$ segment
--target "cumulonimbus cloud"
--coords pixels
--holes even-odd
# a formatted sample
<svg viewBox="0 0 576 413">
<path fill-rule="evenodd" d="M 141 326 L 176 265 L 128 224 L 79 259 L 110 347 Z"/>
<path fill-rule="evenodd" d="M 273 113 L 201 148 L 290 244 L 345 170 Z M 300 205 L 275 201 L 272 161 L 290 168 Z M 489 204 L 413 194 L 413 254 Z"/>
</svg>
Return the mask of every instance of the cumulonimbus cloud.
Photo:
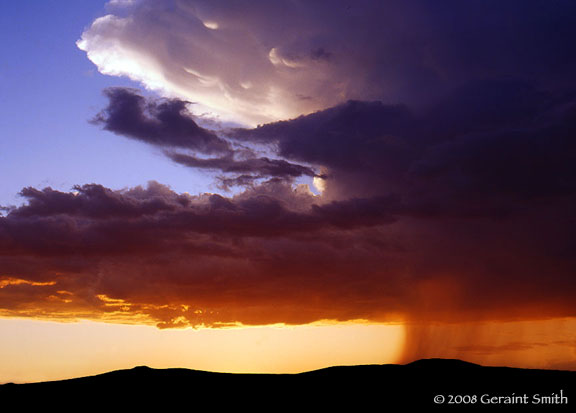
<svg viewBox="0 0 576 413">
<path fill-rule="evenodd" d="M 572 92 L 559 93 L 543 90 L 530 83 L 508 80 L 471 83 L 422 113 L 405 106 L 353 101 L 313 114 L 252 129 L 227 130 L 228 143 L 273 144 L 279 157 L 324 167 L 326 191 L 321 197 L 294 186 L 290 180 L 275 180 L 251 186 L 234 196 L 179 194 L 158 183 L 117 192 L 95 184 L 78 187 L 70 193 L 29 188 L 21 191 L 28 203 L 10 210 L 0 221 L 0 245 L 2 314 L 41 317 L 83 317 L 150 323 L 163 327 L 190 326 L 223 326 L 233 324 L 306 323 L 324 319 L 390 321 L 410 319 L 443 321 L 520 319 L 574 316 L 573 274 L 576 269 L 573 210 L 576 191 L 575 101 Z M 258 165 L 229 164 L 255 170 Z M 274 167 L 293 165 L 281 162 L 268 165 Z"/>
<path fill-rule="evenodd" d="M 572 17 L 576 11 L 573 1 L 514 0 L 503 3 L 497 0 L 464 2 L 449 0 L 440 8 L 435 0 L 385 1 L 360 0 L 278 1 L 258 0 L 227 1 L 193 0 L 139 0 L 98 19 L 83 33 L 78 45 L 104 74 L 127 76 L 167 96 L 201 103 L 220 115 L 254 124 L 286 119 L 330 107 L 348 100 L 381 100 L 387 103 L 401 102 L 423 105 L 466 83 L 491 77 L 514 77 L 520 75 L 545 87 L 574 84 L 573 74 L 576 68 L 569 40 L 576 35 Z"/>
<path fill-rule="evenodd" d="M 387 321 L 420 320 L 450 321 L 574 317 L 576 161 L 576 109 L 573 48 L 575 3 L 568 1 L 449 1 L 441 8 L 436 1 L 383 2 L 157 1 L 140 0 L 113 14 L 96 20 L 78 43 L 103 73 L 128 76 L 162 92 L 168 100 L 153 102 L 123 88 L 109 92 L 110 104 L 95 121 L 107 130 L 162 147 L 176 163 L 233 174 L 222 177 L 222 185 L 240 183 L 247 186 L 235 196 L 178 194 L 160 183 L 119 191 L 93 184 L 70 191 L 24 189 L 27 202 L 0 217 L 1 315 L 122 319 L 167 327 L 234 324 L 307 323 L 322 319 Z M 233 112 L 247 122 L 264 124 L 211 131 L 200 126 L 186 109 L 185 101 L 199 101 L 216 112 Z M 300 174 L 321 180 L 325 190 L 319 197 L 289 179 Z M 242 147 L 266 146 L 272 156 L 253 156 Z M 254 176 L 265 176 L 268 182 L 255 182 Z"/>
</svg>

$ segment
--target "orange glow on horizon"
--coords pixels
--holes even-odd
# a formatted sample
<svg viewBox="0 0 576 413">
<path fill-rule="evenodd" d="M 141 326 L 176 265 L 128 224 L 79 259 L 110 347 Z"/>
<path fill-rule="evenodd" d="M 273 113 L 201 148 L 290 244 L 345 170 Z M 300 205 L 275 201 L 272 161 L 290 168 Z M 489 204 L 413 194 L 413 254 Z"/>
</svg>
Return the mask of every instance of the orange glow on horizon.
<svg viewBox="0 0 576 413">
<path fill-rule="evenodd" d="M 186 368 L 209 371 L 239 373 L 298 373 L 336 365 L 403 364 L 421 358 L 456 358 L 483 365 L 568 370 L 576 370 L 573 344 L 576 340 L 576 318 L 508 322 L 440 323 L 423 325 L 409 324 L 376 324 L 360 321 L 353 323 L 331 323 L 290 326 L 281 325 L 250 327 L 232 326 L 224 328 L 182 329 L 160 329 L 150 325 L 116 324 L 92 321 L 68 322 L 41 321 L 33 319 L 0 318 L 0 335 L 4 338 L 0 343 L 0 383 L 46 381 L 86 376 L 143 365 L 155 368 Z"/>
<path fill-rule="evenodd" d="M 404 346 L 404 326 L 396 324 L 342 323 L 315 325 L 243 327 L 216 329 L 163 329 L 142 325 L 112 324 L 88 321 L 62 323 L 27 319 L 0 318 L 0 335 L 4 338 L 0 344 L 0 382 L 28 382 L 54 380 L 91 375 L 143 365 L 155 368 L 186 368 L 210 371 L 240 373 L 297 373 L 337 365 L 386 364 L 398 362 Z"/>
</svg>

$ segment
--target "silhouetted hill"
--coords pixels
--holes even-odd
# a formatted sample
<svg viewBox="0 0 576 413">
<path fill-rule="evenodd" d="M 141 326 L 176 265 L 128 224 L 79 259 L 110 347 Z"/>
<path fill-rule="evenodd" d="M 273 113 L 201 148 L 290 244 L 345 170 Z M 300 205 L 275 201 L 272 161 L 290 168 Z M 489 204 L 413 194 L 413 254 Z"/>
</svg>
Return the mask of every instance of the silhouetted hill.
<svg viewBox="0 0 576 413">
<path fill-rule="evenodd" d="M 297 410 L 304 411 L 342 409 L 354 411 L 399 411 L 410 406 L 420 407 L 420 411 L 442 410 L 458 412 L 466 410 L 536 410 L 550 412 L 573 409 L 576 404 L 576 371 L 535 370 L 499 367 L 485 367 L 459 360 L 427 359 L 404 365 L 370 365 L 334 367 L 298 374 L 243 374 L 215 373 L 185 369 L 154 369 L 142 366 L 127 370 L 115 371 L 95 376 L 52 382 L 21 384 L 8 384 L 0 386 L 0 401 L 5 402 L 15 401 L 23 408 L 41 405 L 56 407 L 60 410 L 83 411 L 87 406 L 105 408 L 109 410 L 150 407 L 167 408 L 175 407 L 183 411 L 249 408 L 253 411 Z M 435 397 L 444 400 L 439 404 L 434 402 Z"/>
</svg>

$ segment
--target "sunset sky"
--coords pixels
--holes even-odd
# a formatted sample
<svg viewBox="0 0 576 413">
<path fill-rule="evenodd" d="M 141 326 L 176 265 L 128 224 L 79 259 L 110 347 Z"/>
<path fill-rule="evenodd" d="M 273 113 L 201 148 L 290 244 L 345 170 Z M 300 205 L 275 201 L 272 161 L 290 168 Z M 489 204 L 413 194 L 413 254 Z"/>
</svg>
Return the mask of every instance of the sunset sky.
<svg viewBox="0 0 576 413">
<path fill-rule="evenodd" d="M 142 365 L 240 372 L 298 372 L 332 365 L 402 363 L 425 357 L 459 358 L 481 364 L 576 370 L 576 53 L 576 3 L 570 0 L 407 0 L 136 0 L 24 1 L 3 4 L 0 32 L 5 45 L 0 67 L 0 383 L 67 378 Z"/>
</svg>

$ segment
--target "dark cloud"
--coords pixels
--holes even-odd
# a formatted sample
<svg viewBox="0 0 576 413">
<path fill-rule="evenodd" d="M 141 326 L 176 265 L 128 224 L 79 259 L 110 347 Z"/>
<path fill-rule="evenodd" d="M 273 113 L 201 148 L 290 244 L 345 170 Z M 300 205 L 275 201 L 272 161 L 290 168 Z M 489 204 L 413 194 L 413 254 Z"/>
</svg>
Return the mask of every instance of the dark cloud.
<svg viewBox="0 0 576 413">
<path fill-rule="evenodd" d="M 530 213 L 498 221 L 475 217 L 417 216 L 395 196 L 350 199 L 322 203 L 322 199 L 282 181 L 271 181 L 229 198 L 213 194 L 194 196 L 178 194 L 155 182 L 144 188 L 115 191 L 92 185 L 78 187 L 73 194 L 50 190 L 22 192 L 30 200 L 0 219 L 0 260 L 3 265 L 3 314 L 58 317 L 86 317 L 155 323 L 163 327 L 198 325 L 289 323 L 305 323 L 322 319 L 351 320 L 360 318 L 379 321 L 410 317 L 433 320 L 502 319 L 508 317 L 573 315 L 571 283 L 575 262 L 562 248 L 575 245 L 565 219 L 569 211 L 533 209 Z"/>
<path fill-rule="evenodd" d="M 108 106 L 93 119 L 93 123 L 100 125 L 105 129 L 114 133 L 155 145 L 165 147 L 176 147 L 185 148 L 208 154 L 220 153 L 228 153 L 230 149 L 229 144 L 212 132 L 200 127 L 187 110 L 187 102 L 177 99 L 169 99 L 158 101 L 146 99 L 133 89 L 116 87 L 106 89 L 105 93 L 109 100 Z"/>
<path fill-rule="evenodd" d="M 257 175 L 251 175 L 243 174 L 235 177 L 231 177 L 221 176 L 216 177 L 218 184 L 217 183 L 218 188 L 226 192 L 230 191 L 232 187 L 240 186 L 244 187 L 248 187 L 254 185 L 257 180 L 261 179 L 261 176 Z"/>
<path fill-rule="evenodd" d="M 169 152 L 174 161 L 233 174 L 249 186 L 236 196 L 177 194 L 160 183 L 116 192 L 95 184 L 77 187 L 72 193 L 28 188 L 22 191 L 28 203 L 12 209 L 0 221 L 0 255 L 5 286 L 0 292 L 6 297 L 2 313 L 78 317 L 93 313 L 95 318 L 139 320 L 165 327 L 230 324 L 305 323 L 323 319 L 390 321 L 452 321 L 525 319 L 547 317 L 574 317 L 574 275 L 576 271 L 575 166 L 576 95 L 567 90 L 562 93 L 513 79 L 495 79 L 468 84 L 422 110 L 403 105 L 353 101 L 313 114 L 249 129 L 227 131 L 227 139 L 253 146 L 264 145 L 276 152 L 277 159 L 252 157 L 255 150 L 207 159 Z M 317 174 L 300 162 L 321 171 L 326 188 L 322 196 L 315 196 L 305 187 L 295 187 L 286 176 Z M 273 178 L 260 184 L 255 181 L 265 175 Z"/>
<path fill-rule="evenodd" d="M 3 279 L 6 285 L 0 292 L 4 296 L 2 313 L 54 317 L 80 317 L 93 312 L 96 318 L 137 317 L 166 326 L 174 326 L 176 322 L 191 325 L 242 322 L 250 324 L 273 322 L 309 322 L 328 315 L 338 318 L 349 316 L 317 304 L 295 311 L 293 301 L 316 293 L 316 288 L 325 282 L 325 277 L 350 277 L 345 267 L 337 268 L 332 262 L 333 246 L 323 240 L 336 232 L 390 224 L 394 219 L 385 212 L 369 208 L 360 200 L 315 206 L 316 198 L 308 193 L 295 191 L 287 183 L 271 182 L 231 198 L 214 195 L 191 196 L 177 194 L 154 182 L 146 188 L 114 191 L 95 185 L 79 186 L 74 193 L 63 193 L 55 190 L 23 191 L 29 203 L 13 210 L 0 220 L 0 260 L 3 264 Z M 310 271 L 316 272 L 319 278 L 306 280 Z M 329 295 L 336 294 L 330 286 L 330 293 L 320 301 L 330 301 Z M 118 302 L 125 302 L 123 313 L 119 312 Z M 354 296 L 360 293 L 353 288 L 346 295 Z M 270 314 L 266 309 L 271 305 L 278 310 Z M 278 264 L 283 268 L 272 272 Z M 345 286 L 336 284 L 337 291 Z M 324 257 L 315 254 L 325 251 Z M 293 254 L 300 258 L 292 261 Z"/>
<path fill-rule="evenodd" d="M 311 51 L 311 58 L 315 60 L 325 60 L 329 61 L 332 57 L 333 55 L 331 52 L 327 51 L 322 47 L 319 47 Z"/>
<path fill-rule="evenodd" d="M 152 75 L 160 67 L 165 90 L 187 90 L 222 108 L 252 119 L 283 119 L 254 127 L 212 132 L 198 126 L 183 100 L 150 101 L 128 89 L 109 89 L 110 104 L 95 121 L 110 131 L 164 147 L 171 160 L 187 166 L 218 171 L 222 188 L 243 184 L 246 190 L 233 196 L 178 194 L 159 184 L 119 191 L 88 184 L 71 193 L 27 188 L 21 193 L 28 201 L 0 218 L 0 263 L 4 264 L 3 314 L 56 314 L 65 313 L 139 319 L 162 326 L 303 323 L 319 320 L 436 321 L 502 320 L 576 316 L 574 278 L 576 271 L 576 98 L 574 76 L 575 3 L 571 1 L 508 0 L 374 2 L 208 1 L 143 1 L 126 8 L 127 18 L 108 16 L 97 21 L 84 35 L 83 46 L 105 71 L 108 55 L 127 50 L 151 63 Z M 314 177 L 327 188 L 316 197 L 305 187 L 292 186 L 291 177 Z M 270 157 L 255 155 L 265 148 Z"/>
<path fill-rule="evenodd" d="M 211 234 L 222 234 L 233 237 L 254 236 L 280 236 L 306 231 L 314 231 L 333 226 L 344 226 L 353 227 L 376 225 L 392 221 L 387 206 L 392 201 L 379 199 L 377 204 L 371 200 L 354 199 L 319 205 L 314 204 L 316 199 L 311 193 L 299 192 L 286 183 L 270 181 L 230 199 L 217 194 L 209 194 L 196 196 L 176 194 L 163 185 L 153 182 L 146 188 L 139 187 L 122 191 L 114 191 L 95 184 L 76 187 L 75 192 L 66 193 L 47 188 L 41 191 L 28 188 L 21 192 L 28 202 L 20 207 L 12 209 L 2 221 L 4 249 L 19 249 L 21 239 L 23 248 L 48 245 L 55 232 L 65 237 L 56 237 L 62 242 L 54 242 L 54 248 L 61 248 L 77 251 L 97 245 L 95 241 L 105 243 L 112 240 L 116 252 L 124 251 L 116 245 L 123 240 L 134 239 L 125 246 L 130 250 L 134 244 L 144 242 L 155 233 L 161 238 L 179 237 L 178 231 Z M 38 238 L 31 230 L 35 227 L 42 227 L 44 236 Z M 46 242 L 37 244 L 36 240 L 45 237 Z M 94 239 L 90 239 L 84 235 L 94 235 Z"/>
<path fill-rule="evenodd" d="M 381 102 L 370 102 L 350 101 L 339 106 L 291 120 L 262 125 L 254 129 L 246 130 L 236 130 L 233 136 L 238 139 L 242 139 L 260 143 L 268 143 L 273 142 L 278 144 L 278 153 L 283 157 L 345 169 L 355 169 L 364 167 L 371 162 L 381 165 L 386 163 L 384 159 L 369 156 L 375 152 L 378 156 L 388 152 L 390 160 L 406 149 L 408 143 L 397 138 L 400 133 L 404 134 L 411 129 L 414 122 L 413 116 L 405 106 L 395 105 L 386 105 Z"/>
<path fill-rule="evenodd" d="M 255 157 L 255 153 L 249 148 L 238 146 L 233 146 L 213 132 L 198 126 L 186 109 L 187 102 L 177 99 L 165 100 L 161 102 L 145 98 L 132 89 L 120 88 L 112 88 L 105 91 L 110 101 L 108 106 L 92 122 L 103 125 L 105 129 L 120 135 L 165 147 L 178 147 L 192 150 L 196 153 L 221 155 L 220 157 L 202 158 L 189 154 L 165 150 L 164 154 L 173 161 L 189 167 L 217 171 L 227 174 L 236 174 L 236 176 L 224 178 L 225 186 L 253 184 L 255 180 L 271 177 L 276 178 L 290 179 L 301 176 L 319 176 L 311 167 L 291 163 L 283 159 L 272 159 L 265 157 Z"/>
<path fill-rule="evenodd" d="M 261 177 L 269 176 L 274 177 L 292 178 L 302 176 L 317 176 L 313 169 L 300 165 L 294 164 L 282 159 L 270 159 L 265 157 L 237 160 L 231 156 L 219 158 L 211 158 L 205 159 L 179 153 L 169 152 L 165 154 L 175 162 L 189 167 L 216 170 L 226 173 L 247 174 L 256 174 Z"/>
<path fill-rule="evenodd" d="M 525 208 L 526 202 L 546 199 L 571 198 L 576 192 L 576 145 L 573 137 L 576 130 L 576 95 L 568 90 L 562 93 L 543 90 L 523 81 L 498 79 L 475 82 L 460 89 L 422 111 L 411 110 L 407 107 L 380 103 L 351 101 L 336 107 L 294 119 L 236 131 L 231 135 L 239 140 L 277 145 L 279 155 L 289 159 L 320 165 L 326 172 L 327 195 L 338 199 L 353 196 L 366 198 L 393 194 L 400 199 L 405 212 L 456 215 L 498 215 Z"/>
<path fill-rule="evenodd" d="M 170 203 L 166 202 L 164 187 L 156 183 L 151 183 L 145 192 L 144 200 L 138 196 L 138 189 L 128 191 L 125 195 L 120 192 L 116 192 L 97 184 L 91 184 L 74 187 L 75 191 L 67 193 L 58 191 L 48 188 L 41 190 L 29 187 L 22 190 L 20 195 L 27 199 L 27 204 L 12 210 L 9 215 L 19 217 L 40 217 L 64 214 L 71 216 L 79 216 L 104 219 L 109 218 L 136 217 L 148 214 L 153 214 L 163 210 L 173 210 L 176 205 L 185 206 L 190 200 L 185 196 L 176 196 Z"/>
</svg>

